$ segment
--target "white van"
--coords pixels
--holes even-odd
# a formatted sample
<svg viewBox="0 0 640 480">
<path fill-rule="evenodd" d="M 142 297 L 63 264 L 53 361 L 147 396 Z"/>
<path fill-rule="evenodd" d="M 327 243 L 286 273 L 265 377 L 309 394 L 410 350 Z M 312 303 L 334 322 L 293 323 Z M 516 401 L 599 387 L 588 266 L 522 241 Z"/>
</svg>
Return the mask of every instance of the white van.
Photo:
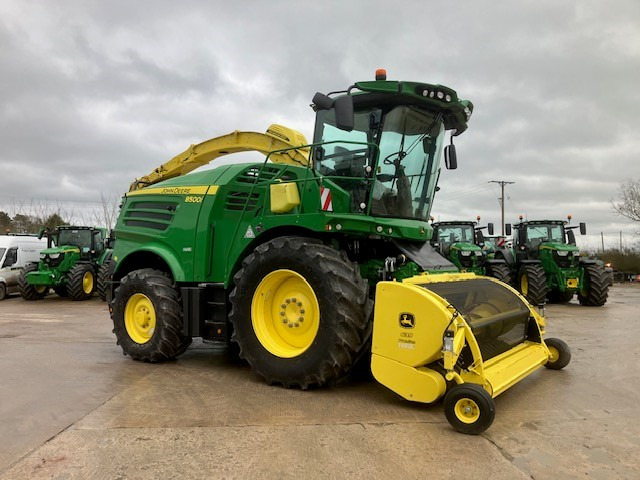
<svg viewBox="0 0 640 480">
<path fill-rule="evenodd" d="M 18 292 L 18 279 L 22 268 L 27 264 L 31 262 L 38 262 L 41 250 L 47 248 L 47 243 L 46 239 L 39 240 L 36 236 L 28 235 L 0 235 L 0 301 L 4 299 L 8 293 Z"/>
</svg>

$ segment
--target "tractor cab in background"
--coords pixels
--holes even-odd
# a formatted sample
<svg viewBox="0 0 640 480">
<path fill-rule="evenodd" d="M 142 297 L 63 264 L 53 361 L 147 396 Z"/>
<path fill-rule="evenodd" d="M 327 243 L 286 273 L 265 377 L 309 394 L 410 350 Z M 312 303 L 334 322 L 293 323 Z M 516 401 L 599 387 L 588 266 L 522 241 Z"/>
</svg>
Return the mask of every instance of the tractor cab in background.
<svg viewBox="0 0 640 480">
<path fill-rule="evenodd" d="M 512 283 L 508 268 L 504 260 L 489 259 L 484 251 L 485 239 L 483 232 L 486 229 L 490 236 L 494 233 L 494 225 L 490 223 L 483 227 L 478 226 L 478 223 L 471 221 L 446 221 L 431 223 L 434 230 L 431 240 L 431 245 L 443 256 L 453 263 L 459 270 L 471 272 L 481 275 L 487 275 L 492 276 L 507 284 Z"/>
</svg>

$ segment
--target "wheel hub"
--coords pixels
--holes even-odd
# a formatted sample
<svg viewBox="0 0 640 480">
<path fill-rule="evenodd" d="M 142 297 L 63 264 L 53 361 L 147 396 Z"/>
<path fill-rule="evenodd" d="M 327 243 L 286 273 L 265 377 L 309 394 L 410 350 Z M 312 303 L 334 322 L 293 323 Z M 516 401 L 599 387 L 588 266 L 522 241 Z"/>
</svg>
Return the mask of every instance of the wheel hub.
<svg viewBox="0 0 640 480">
<path fill-rule="evenodd" d="M 155 330 L 156 322 L 156 316 L 153 304 L 149 298 L 145 295 L 140 293 L 136 293 L 129 298 L 125 307 L 125 327 L 130 338 L 135 342 L 141 344 L 147 343 L 152 337 Z"/>
<path fill-rule="evenodd" d="M 252 300 L 252 323 L 256 336 L 265 349 L 277 356 L 284 358 L 290 358 L 300 355 L 310 347 L 315 339 L 318 330 L 320 316 L 318 300 L 312 288 L 302 275 L 296 272 L 282 269 L 274 271 L 267 275 L 257 287 Z"/>
</svg>

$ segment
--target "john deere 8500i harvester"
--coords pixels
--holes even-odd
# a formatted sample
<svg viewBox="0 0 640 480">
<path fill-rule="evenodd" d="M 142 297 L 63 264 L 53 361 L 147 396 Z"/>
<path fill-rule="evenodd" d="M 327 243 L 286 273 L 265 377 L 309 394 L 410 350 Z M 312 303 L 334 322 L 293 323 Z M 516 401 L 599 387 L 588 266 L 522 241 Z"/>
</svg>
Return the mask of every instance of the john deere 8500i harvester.
<svg viewBox="0 0 640 480">
<path fill-rule="evenodd" d="M 311 146 L 299 132 L 273 124 L 264 134 L 239 131 L 195 145 L 133 184 L 125 197 L 115 232 L 116 239 L 111 267 L 112 285 L 110 308 L 116 336 L 125 354 L 142 361 L 161 361 L 181 355 L 194 337 L 235 343 L 240 354 L 266 382 L 305 388 L 330 383 L 345 375 L 359 358 L 371 355 L 374 378 L 411 401 L 432 402 L 444 395 L 447 417 L 458 430 L 475 434 L 486 429 L 494 418 L 494 397 L 542 365 L 560 368 L 568 362 L 569 352 L 560 341 L 543 342 L 544 319 L 514 290 L 496 280 L 457 273 L 455 267 L 429 245 L 432 229 L 428 222 L 444 149 L 446 165 L 456 167 L 454 145 L 444 147 L 447 130 L 453 137 L 465 131 L 474 106 L 448 87 L 414 82 L 387 81 L 381 72 L 374 81 L 360 82 L 332 96 L 316 94 L 312 102 L 316 115 L 314 142 Z M 264 163 L 224 165 L 208 171 L 184 175 L 220 156 L 253 149 L 268 155 Z"/>
</svg>

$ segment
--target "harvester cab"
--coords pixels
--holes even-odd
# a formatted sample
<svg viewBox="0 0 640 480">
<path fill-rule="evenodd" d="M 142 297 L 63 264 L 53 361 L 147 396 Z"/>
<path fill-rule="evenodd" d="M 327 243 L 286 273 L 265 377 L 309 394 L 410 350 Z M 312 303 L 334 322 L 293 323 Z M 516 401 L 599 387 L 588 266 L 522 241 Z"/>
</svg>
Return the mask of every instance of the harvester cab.
<svg viewBox="0 0 640 480">
<path fill-rule="evenodd" d="M 381 369 L 404 362 L 393 356 L 409 348 L 421 353 L 427 344 L 441 352 L 449 331 L 455 337 L 452 353 L 443 371 L 443 356 L 433 352 L 406 366 L 428 374 L 418 380 L 439 376 L 438 387 L 429 402 L 444 394 L 445 379 L 473 389 L 456 389 L 458 400 L 467 402 L 459 413 L 467 431 L 475 434 L 487 427 L 492 413 L 484 409 L 503 388 L 490 387 L 489 376 L 465 376 L 471 365 L 482 369 L 481 350 L 476 349 L 471 364 L 451 360 L 457 355 L 466 355 L 465 346 L 502 342 L 502 308 L 513 308 L 497 300 L 497 292 L 519 305 L 528 318 L 517 324 L 527 329 L 509 349 L 489 360 L 499 368 L 514 348 L 526 350 L 513 366 L 509 386 L 544 363 L 559 365 L 537 333 L 544 320 L 533 313 L 518 294 L 501 283 L 490 280 L 491 288 L 482 288 L 474 274 L 462 273 L 431 246 L 432 228 L 428 221 L 444 155 L 447 168 L 457 167 L 457 156 L 451 139 L 465 131 L 474 107 L 448 87 L 416 82 L 387 81 L 385 72 L 377 72 L 376 81 L 358 82 L 340 93 L 314 95 L 312 106 L 317 116 L 312 145 L 298 131 L 272 124 L 265 134 L 238 131 L 194 145 L 132 184 L 125 198 L 115 230 L 115 246 L 109 270 L 108 301 L 118 345 L 134 359 L 156 362 L 178 357 L 187 349 L 193 336 L 228 343 L 269 383 L 304 389 L 332 383 L 347 374 L 358 359 L 367 359 L 381 336 L 372 339 L 373 323 L 400 325 L 406 335 L 395 338 L 395 352 L 378 352 L 389 360 Z M 251 149 L 267 155 L 264 162 L 226 165 L 206 171 L 188 173 L 222 156 Z M 373 364 L 373 372 L 380 382 L 397 392 L 393 371 L 382 372 Z M 390 280 L 399 296 L 376 298 L 376 286 Z M 476 339 L 463 325 L 485 312 L 486 320 L 478 322 Z M 430 323 L 428 304 L 440 309 L 441 321 Z M 450 287 L 443 298 L 430 291 L 441 283 Z M 449 307 L 459 295 L 466 296 L 457 308 Z M 390 310 L 391 303 L 404 309 L 399 316 Z M 418 287 L 422 295 L 419 303 L 411 293 Z M 524 347 L 537 344 L 537 355 Z M 419 335 L 411 335 L 412 326 L 419 327 Z"/>
<path fill-rule="evenodd" d="M 27 265 L 22 271 L 19 280 L 19 289 L 22 296 L 25 300 L 37 300 L 46 296 L 51 288 L 60 296 L 69 297 L 74 300 L 87 300 L 92 296 L 97 284 L 95 280 L 99 268 L 108 254 L 106 246 L 106 229 L 83 226 L 58 226 L 52 230 L 48 228 L 42 228 L 37 238 L 47 238 L 47 249 L 41 251 L 39 262 Z"/>
<path fill-rule="evenodd" d="M 485 238 L 482 230 L 486 229 L 490 236 L 494 234 L 493 224 L 489 223 L 485 226 L 479 226 L 475 221 L 447 221 L 431 223 L 434 231 L 430 244 L 442 255 L 453 263 L 460 271 L 492 276 L 508 284 L 512 283 L 510 271 L 505 261 L 501 259 L 489 259 L 485 250 Z"/>
<path fill-rule="evenodd" d="M 554 302 L 569 302 L 576 293 L 581 305 L 600 306 L 605 305 L 608 295 L 609 279 L 602 261 L 581 256 L 576 243 L 574 230 L 578 228 L 582 235 L 586 234 L 586 224 L 570 225 L 571 215 L 567 221 L 552 220 L 522 221 L 514 226 L 513 249 L 501 248 L 496 254 L 507 261 L 516 280 L 516 287 L 533 304 L 545 303 L 545 299 Z"/>
</svg>

